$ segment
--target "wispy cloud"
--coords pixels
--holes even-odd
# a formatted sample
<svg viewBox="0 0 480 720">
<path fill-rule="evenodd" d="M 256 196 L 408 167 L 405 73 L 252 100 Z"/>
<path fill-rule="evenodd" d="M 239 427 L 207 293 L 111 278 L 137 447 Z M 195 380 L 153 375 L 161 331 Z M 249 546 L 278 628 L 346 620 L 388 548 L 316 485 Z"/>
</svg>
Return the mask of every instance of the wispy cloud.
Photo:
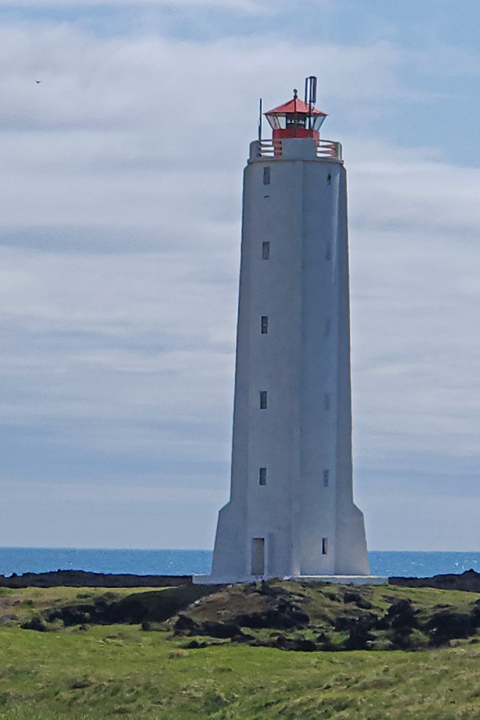
<svg viewBox="0 0 480 720">
<path fill-rule="evenodd" d="M 2 7 L 13 7 L 20 9 L 53 8 L 58 9 L 98 7 L 112 5 L 117 6 L 127 6 L 133 8 L 140 9 L 151 6 L 158 8 L 163 7 L 177 10 L 181 7 L 193 8 L 204 10 L 212 8 L 230 9 L 256 15 L 260 14 L 273 13 L 278 10 L 281 5 L 287 5 L 286 0 L 244 0 L 120 0 L 102 0 L 99 4 L 98 0 L 2 0 Z M 311 7 L 316 9 L 327 8 L 331 6 L 332 0 L 308 0 Z"/>
<path fill-rule="evenodd" d="M 269 35 L 203 42 L 168 38 L 153 34 L 101 37 L 68 23 L 25 21 L 0 25 L 0 375 L 4 378 L 1 441 L 3 483 L 13 501 L 32 514 L 43 496 L 46 506 L 59 499 L 66 517 L 80 520 L 50 530 L 53 514 L 44 515 L 32 534 L 38 544 L 82 544 L 81 513 L 91 516 L 98 481 L 98 513 L 109 514 L 112 485 L 121 487 L 107 533 L 129 545 L 211 545 L 217 507 L 227 491 L 243 166 L 250 142 L 256 133 L 257 98 L 261 95 L 267 107 L 286 99 L 298 80 L 320 68 L 322 105 L 330 114 L 326 134 L 344 140 L 350 182 L 356 464 L 376 547 L 381 547 L 383 510 L 372 491 L 372 477 L 384 473 L 386 487 L 398 482 L 392 470 L 414 473 L 427 458 L 437 470 L 448 459 L 449 472 L 461 478 L 465 456 L 470 458 L 469 474 L 477 457 L 475 427 L 480 412 L 480 390 L 472 358 L 479 357 L 480 343 L 471 329 L 478 325 L 479 287 L 477 264 L 480 173 L 449 161 L 444 152 L 427 147 L 400 148 L 391 141 L 371 140 L 390 108 L 420 97 L 400 78 L 406 67 L 406 53 L 393 44 L 299 43 Z M 144 509 L 146 527 L 163 501 L 185 524 L 165 521 L 166 533 L 135 535 L 135 524 Z M 274 11 L 272 3 L 231 3 L 247 12 Z M 22 544 L 10 528 L 0 544 Z M 200 511 L 194 513 L 189 489 L 194 487 Z M 93 545 L 105 544 L 89 527 Z M 24 3 L 24 7 L 46 7 L 49 3 Z M 51 3 L 51 7 L 73 7 L 76 3 Z M 129 502 L 139 488 L 134 513 Z M 13 481 L 22 489 L 14 501 Z"/>
</svg>

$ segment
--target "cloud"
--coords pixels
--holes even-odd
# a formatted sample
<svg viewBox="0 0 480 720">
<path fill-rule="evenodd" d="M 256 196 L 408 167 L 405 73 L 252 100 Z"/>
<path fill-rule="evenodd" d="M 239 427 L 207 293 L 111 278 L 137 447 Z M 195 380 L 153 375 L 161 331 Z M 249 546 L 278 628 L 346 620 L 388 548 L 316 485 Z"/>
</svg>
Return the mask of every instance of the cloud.
<svg viewBox="0 0 480 720">
<path fill-rule="evenodd" d="M 66 539 L 75 547 L 106 548 L 124 548 L 168 547 L 174 535 L 179 549 L 205 546 L 210 540 L 208 529 L 215 521 L 216 508 L 226 500 L 225 492 L 205 489 L 189 489 L 187 494 L 183 488 L 160 489 L 138 483 L 129 486 L 118 479 L 114 486 L 99 481 L 89 484 L 68 483 L 58 484 L 42 482 L 23 483 L 3 479 L 2 484 L 4 502 L 0 511 L 0 544 L 4 547 L 36 547 L 40 537 L 46 547 L 65 547 Z M 203 522 L 199 523 L 197 517 L 202 516 Z"/>
<path fill-rule="evenodd" d="M 371 137 L 394 103 L 405 102 L 409 92 L 398 78 L 406 55 L 385 41 L 366 46 L 290 42 L 271 35 L 211 41 L 178 40 L 153 34 L 101 37 L 70 24 L 28 21 L 0 25 L 0 156 L 1 218 L 0 235 L 0 372 L 6 384 L 1 405 L 2 484 L 15 508 L 10 517 L 31 517 L 43 502 L 47 511 L 32 524 L 31 544 L 166 546 L 211 546 L 217 509 L 228 488 L 235 323 L 241 206 L 241 171 L 256 128 L 257 98 L 262 95 L 266 107 L 280 103 L 307 74 L 322 69 L 322 105 L 330 113 L 328 135 L 343 139 L 350 181 L 355 448 L 359 487 L 377 549 L 391 539 L 382 507 L 370 490 L 378 481 L 393 503 L 398 471 L 410 476 L 421 466 L 459 476 L 466 457 L 474 464 L 480 390 L 472 361 L 480 351 L 473 328 L 478 325 L 479 285 L 477 272 L 480 173 L 459 167 L 431 148 L 403 148 Z M 10 523 L 5 525 L 4 544 L 23 544 Z M 68 522 L 55 521 L 50 504 L 58 506 Z M 89 515 L 91 525 L 82 536 L 82 519 Z M 248 4 L 253 8 L 272 8 L 270 3 Z"/>
<path fill-rule="evenodd" d="M 451 494 L 447 495 L 438 490 L 434 479 L 425 473 L 418 476 L 416 486 L 407 488 L 407 493 L 401 479 L 389 485 L 370 481 L 359 495 L 358 499 L 366 513 L 367 521 L 367 538 L 370 549 L 415 551 L 419 549 L 426 551 L 476 551 L 480 544 L 480 536 L 477 519 L 480 508 L 480 501 L 477 490 L 474 495 L 468 497 Z M 388 523 L 368 523 L 368 517 L 372 518 L 372 513 L 388 517 Z M 418 493 L 424 483 L 430 488 L 430 493 Z"/>
<path fill-rule="evenodd" d="M 477 200 L 480 184 L 480 171 L 472 168 L 461 168 L 430 159 L 417 149 L 397 150 L 381 146 L 361 149 L 351 164 L 350 179 L 356 189 L 355 198 L 351 200 L 352 310 L 356 439 L 361 464 L 388 469 L 400 462 L 410 470 L 418 461 L 418 452 L 437 453 L 439 457 L 457 456 L 457 472 L 461 472 L 466 457 L 477 454 L 476 419 L 480 411 L 480 388 L 473 360 L 480 355 L 480 342 L 471 329 L 479 323 L 480 278 L 478 274 L 480 217 Z"/>
<path fill-rule="evenodd" d="M 104 0 L 100 3 L 96 0 L 2 0 L 2 7 L 29 10 L 51 8 L 64 10 L 69 9 L 87 8 L 92 7 L 98 9 L 99 5 L 104 6 L 112 5 L 117 8 L 123 6 L 139 10 L 150 7 L 157 8 L 167 8 L 172 10 L 180 8 L 189 8 L 203 10 L 214 8 L 226 9 L 253 15 L 274 14 L 283 5 L 287 6 L 286 1 L 272 0 L 175 0 L 175 3 L 171 0 Z M 310 0 L 309 4 L 312 9 L 329 9 L 332 5 L 332 0 Z"/>
</svg>

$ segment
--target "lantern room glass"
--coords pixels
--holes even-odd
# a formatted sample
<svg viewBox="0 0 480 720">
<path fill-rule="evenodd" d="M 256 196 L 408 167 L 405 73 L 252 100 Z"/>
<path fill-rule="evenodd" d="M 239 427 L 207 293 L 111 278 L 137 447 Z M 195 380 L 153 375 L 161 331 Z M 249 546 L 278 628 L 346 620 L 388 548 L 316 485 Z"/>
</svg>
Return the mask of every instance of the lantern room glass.
<svg viewBox="0 0 480 720">
<path fill-rule="evenodd" d="M 306 128 L 318 131 L 323 123 L 327 116 L 326 114 L 313 114 L 310 116 L 304 113 L 293 114 L 289 113 L 281 115 L 273 114 L 266 114 L 267 120 L 272 130 L 286 129 L 288 127 L 292 127 L 294 126 Z"/>
</svg>

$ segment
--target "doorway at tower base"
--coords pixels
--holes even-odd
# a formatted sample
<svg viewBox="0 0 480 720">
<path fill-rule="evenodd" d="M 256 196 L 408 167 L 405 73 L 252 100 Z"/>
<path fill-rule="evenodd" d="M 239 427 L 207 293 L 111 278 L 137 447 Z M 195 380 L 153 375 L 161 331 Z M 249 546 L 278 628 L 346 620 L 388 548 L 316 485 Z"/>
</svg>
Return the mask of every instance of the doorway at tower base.
<svg viewBox="0 0 480 720">
<path fill-rule="evenodd" d="M 295 576 L 284 576 L 282 580 L 289 580 L 297 582 L 311 582 L 328 583 L 342 585 L 379 585 L 388 584 L 388 577 L 369 575 L 299 575 Z M 258 582 L 269 579 L 269 576 L 248 576 L 242 579 L 225 577 L 221 578 L 208 575 L 193 575 L 193 584 L 200 585 L 221 585 Z"/>
</svg>

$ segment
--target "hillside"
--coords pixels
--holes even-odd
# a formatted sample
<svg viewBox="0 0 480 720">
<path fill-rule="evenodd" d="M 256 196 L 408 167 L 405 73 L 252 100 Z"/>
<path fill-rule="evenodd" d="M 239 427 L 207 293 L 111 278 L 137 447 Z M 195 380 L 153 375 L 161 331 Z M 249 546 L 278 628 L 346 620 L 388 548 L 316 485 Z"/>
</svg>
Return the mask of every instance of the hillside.
<svg viewBox="0 0 480 720">
<path fill-rule="evenodd" d="M 265 585 L 206 588 L 192 586 L 146 590 L 88 588 L 4 589 L 0 593 L 0 716 L 6 720 L 107 720 L 120 715 L 135 720 L 424 720 L 473 720 L 480 715 L 480 648 L 476 624 L 477 596 L 473 593 L 425 588 L 355 588 L 272 582 Z M 352 633 L 348 624 L 362 626 L 365 615 L 377 616 L 380 627 L 372 627 L 368 650 L 345 650 Z M 396 634 L 410 640 L 421 638 L 420 652 L 394 650 Z M 229 629 L 241 617 L 243 637 L 219 637 L 218 624 Z M 391 609 L 404 601 L 405 616 L 411 617 L 410 623 L 401 622 Z M 328 651 L 319 647 L 326 639 L 317 640 L 322 631 L 332 644 Z M 439 617 L 451 619 L 460 616 L 459 623 L 439 623 Z M 440 636 L 447 626 L 455 637 Z M 298 643 L 312 641 L 313 646 L 301 648 Z"/>
</svg>

